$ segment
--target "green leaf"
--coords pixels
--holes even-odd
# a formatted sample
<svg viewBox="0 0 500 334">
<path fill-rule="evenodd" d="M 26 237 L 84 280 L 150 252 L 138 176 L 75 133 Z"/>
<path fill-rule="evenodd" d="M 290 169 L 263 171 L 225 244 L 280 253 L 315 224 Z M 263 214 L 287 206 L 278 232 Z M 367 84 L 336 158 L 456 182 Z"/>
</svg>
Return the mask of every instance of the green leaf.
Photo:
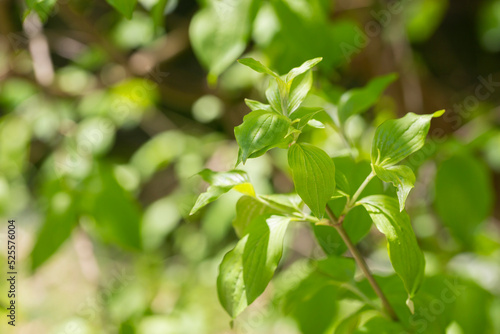
<svg viewBox="0 0 500 334">
<path fill-rule="evenodd" d="M 323 58 L 322 57 L 318 57 L 318 58 L 311 59 L 306 61 L 301 65 L 298 67 L 294 68 L 286 75 L 285 82 L 290 83 L 298 76 L 310 70 L 311 69 L 320 62 L 321 62 Z"/>
<path fill-rule="evenodd" d="M 374 195 L 363 198 L 359 201 L 366 209 L 378 230 L 386 236 L 388 242 L 387 246 L 390 259 L 393 267 L 402 280 L 411 299 L 418 290 L 422 282 L 424 275 L 425 260 L 422 252 L 419 247 L 408 216 L 406 212 L 400 212 L 399 209 L 398 201 L 393 198 L 383 195 Z"/>
<path fill-rule="evenodd" d="M 296 109 L 290 117 L 291 120 L 299 123 L 297 127 L 299 130 L 305 127 L 311 119 L 312 120 L 319 113 L 323 111 L 323 109 L 322 108 L 308 107 L 298 107 L 300 108 Z"/>
<path fill-rule="evenodd" d="M 74 195 L 65 191 L 61 190 L 59 180 L 54 180 L 45 186 L 44 196 L 49 201 L 43 224 L 37 235 L 34 247 L 31 253 L 31 264 L 32 270 L 35 270 L 54 254 L 59 248 L 70 236 L 73 229 L 77 224 L 77 211 L 76 207 L 78 200 Z"/>
<path fill-rule="evenodd" d="M 289 313 L 297 323 L 301 333 L 308 334 L 324 334 L 333 322 L 338 311 L 338 301 L 339 289 L 327 275 L 315 271 L 299 283 L 297 287 L 289 292 L 285 297 L 284 305 L 285 307 L 284 313 Z"/>
<path fill-rule="evenodd" d="M 397 74 L 392 73 L 372 80 L 364 87 L 352 89 L 346 92 L 341 96 L 338 107 L 338 114 L 341 125 L 350 117 L 356 114 L 363 113 L 376 103 L 383 92 L 389 84 L 396 80 Z"/>
<path fill-rule="evenodd" d="M 273 209 L 255 197 L 249 196 L 242 196 L 238 201 L 236 207 L 236 216 L 233 222 L 233 226 L 239 238 L 241 238 L 248 233 L 248 229 L 252 221 L 257 218 L 264 215 L 271 214 L 275 214 L 279 213 L 278 210 Z"/>
<path fill-rule="evenodd" d="M 131 19 L 134 10 L 137 2 L 137 0 L 106 0 L 107 2 L 128 19 Z"/>
<path fill-rule="evenodd" d="M 256 13 L 261 0 L 244 0 L 233 2 L 209 0 L 206 6 L 197 12 L 192 19 L 189 30 L 189 35 L 192 47 L 196 55 L 200 61 L 209 71 L 209 77 L 217 77 L 233 63 L 244 51 L 250 35 L 250 30 L 252 22 Z"/>
<path fill-rule="evenodd" d="M 349 210 L 344 219 L 343 226 L 351 240 L 355 245 L 363 239 L 369 232 L 372 225 L 372 220 L 364 207 L 360 206 L 357 206 Z M 323 251 L 328 255 L 334 255 L 339 256 L 343 254 L 347 251 L 347 247 L 336 230 L 330 226 L 314 225 L 313 229 L 316 238 Z"/>
<path fill-rule="evenodd" d="M 414 186 L 415 180 L 415 176 L 411 168 L 407 166 L 403 165 L 392 166 L 386 167 L 381 167 L 374 165 L 373 169 L 377 176 L 383 181 L 392 183 L 397 189 L 397 194 L 399 202 L 400 211 L 404 211 L 405 203 L 406 199 L 410 191 Z"/>
<path fill-rule="evenodd" d="M 274 112 L 274 109 L 268 104 L 261 103 L 261 102 L 249 99 L 245 99 L 245 104 L 253 111 L 259 110 L 263 110 L 269 112 Z"/>
<path fill-rule="evenodd" d="M 301 104 L 306 97 L 310 90 L 312 86 L 313 79 L 310 71 L 300 76 L 295 80 L 293 82 L 291 86 L 289 95 L 288 100 L 287 114 L 290 115 L 299 108 Z"/>
<path fill-rule="evenodd" d="M 166 14 L 165 15 L 166 8 L 168 11 L 168 7 L 170 0 L 158 0 L 151 9 L 151 16 L 155 25 L 155 30 L 156 28 L 164 25 L 164 18 Z"/>
<path fill-rule="evenodd" d="M 286 115 L 287 113 L 286 101 L 288 94 L 288 89 L 285 83 L 280 77 L 275 80 L 270 80 L 269 85 L 266 91 L 266 97 L 270 104 L 273 109 L 278 113 Z"/>
<path fill-rule="evenodd" d="M 190 215 L 194 214 L 201 208 L 220 197 L 222 195 L 232 189 L 234 189 L 240 192 L 251 196 L 255 196 L 254 189 L 246 172 L 239 170 L 233 170 L 226 172 L 215 172 L 208 169 L 204 169 L 199 174 L 204 180 L 210 184 L 206 192 L 200 194 L 190 213 Z"/>
<path fill-rule="evenodd" d="M 441 163 L 438 169 L 435 182 L 435 204 L 436 210 L 443 223 L 450 229 L 451 233 L 465 244 L 470 245 L 473 239 L 474 233 L 478 225 L 482 223 L 490 214 L 494 204 L 494 195 L 493 182 L 485 166 L 479 162 L 476 158 L 466 155 L 457 155 Z"/>
<path fill-rule="evenodd" d="M 420 149 L 424 145 L 426 136 L 429 130 L 431 118 L 442 116 L 444 109 L 431 114 L 423 115 L 418 115 L 413 113 L 409 113 L 397 120 L 389 120 L 381 124 L 376 130 L 372 146 L 372 151 L 371 156 L 372 164 L 384 167 L 394 165 Z"/>
<path fill-rule="evenodd" d="M 249 67 L 255 71 L 261 73 L 267 74 L 279 79 L 280 77 L 279 75 L 268 68 L 258 61 L 252 58 L 242 58 L 244 59 L 239 59 L 238 62 L 244 65 Z"/>
<path fill-rule="evenodd" d="M 285 217 L 264 215 L 254 220 L 248 229 L 248 233 L 239 241 L 233 250 L 226 254 L 220 266 L 217 282 L 219 300 L 228 313 L 233 319 L 257 298 L 264 291 L 272 277 L 282 255 L 283 241 L 284 235 L 290 219 Z"/>
<path fill-rule="evenodd" d="M 290 313 L 297 323 L 302 333 L 308 333 L 312 334 L 325 333 L 335 319 L 338 307 L 339 291 L 340 293 L 339 285 L 354 280 L 355 266 L 353 259 L 334 257 L 329 257 L 325 259 L 313 262 L 313 271 L 298 283 L 296 287 L 290 289 L 285 297 L 284 308 L 284 313 Z"/>
<path fill-rule="evenodd" d="M 298 194 L 316 217 L 321 218 L 323 217 L 327 203 L 335 192 L 335 166 L 332 159 L 321 149 L 310 144 L 303 143 L 291 145 L 288 154 L 288 162 L 292 171 L 295 188 Z"/>
<path fill-rule="evenodd" d="M 53 9 L 57 1 L 58 0 L 26 0 L 26 4 L 29 9 L 30 10 L 34 10 L 38 15 L 41 21 L 42 22 L 46 22 L 51 15 Z"/>
<path fill-rule="evenodd" d="M 271 148 L 276 147 L 282 144 L 287 134 L 290 123 L 289 119 L 281 115 L 275 113 L 262 110 L 257 110 L 251 112 L 244 117 L 242 124 L 234 129 L 236 139 L 240 148 L 239 155 L 239 160 L 245 163 L 248 158 L 253 158 L 252 154 L 259 152 L 260 155 L 264 153 Z"/>
<path fill-rule="evenodd" d="M 111 165 L 100 164 L 87 181 L 85 197 L 83 201 L 86 213 L 94 217 L 97 229 L 104 240 L 113 242 L 121 246 L 126 249 L 139 250 L 142 248 L 141 226 L 140 224 L 142 219 L 139 205 L 131 193 L 122 188 L 115 176 Z"/>
</svg>

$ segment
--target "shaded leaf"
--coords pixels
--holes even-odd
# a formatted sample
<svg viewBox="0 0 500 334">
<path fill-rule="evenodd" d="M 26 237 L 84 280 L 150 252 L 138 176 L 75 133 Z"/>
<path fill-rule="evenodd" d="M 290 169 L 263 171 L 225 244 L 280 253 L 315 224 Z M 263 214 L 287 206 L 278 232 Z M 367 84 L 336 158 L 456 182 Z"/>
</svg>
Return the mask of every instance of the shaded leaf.
<svg viewBox="0 0 500 334">
<path fill-rule="evenodd" d="M 264 215 L 254 220 L 248 229 L 248 233 L 238 242 L 234 249 L 227 253 L 220 266 L 217 285 L 220 302 L 232 318 L 234 318 L 256 299 L 265 289 L 272 277 L 282 255 L 283 241 L 284 235 L 290 219 L 285 217 Z"/>
<path fill-rule="evenodd" d="M 484 166 L 473 157 L 464 155 L 460 156 L 455 156 L 445 161 L 440 164 L 437 172 L 435 184 L 435 205 L 437 213 L 445 225 L 450 229 L 451 233 L 464 243 L 471 245 L 476 227 L 488 217 L 493 207 L 493 194 L 492 181 L 485 166 Z"/>
<path fill-rule="evenodd" d="M 415 180 L 415 176 L 412 170 L 408 166 L 402 165 L 385 167 L 381 167 L 374 165 L 373 169 L 377 176 L 383 181 L 392 183 L 397 189 L 397 194 L 399 202 L 400 211 L 403 211 L 405 207 L 405 202 L 408 195 L 411 190 L 414 186 Z"/>
<path fill-rule="evenodd" d="M 374 195 L 363 198 L 359 201 L 366 209 L 378 230 L 386 236 L 388 242 L 387 246 L 390 259 L 395 270 L 402 280 L 411 299 L 418 290 L 423 279 L 424 273 L 425 261 L 422 252 L 419 247 L 408 216 L 406 212 L 400 212 L 399 209 L 398 201 L 385 195 Z"/>
<path fill-rule="evenodd" d="M 341 124 L 345 122 L 349 117 L 366 111 L 376 103 L 380 96 L 390 83 L 396 80 L 397 75 L 393 73 L 373 79 L 365 87 L 352 89 L 346 92 L 341 96 L 338 107 L 338 115 Z"/>
<path fill-rule="evenodd" d="M 137 0 L 106 0 L 107 2 L 128 19 L 131 19 L 137 2 Z"/>
</svg>

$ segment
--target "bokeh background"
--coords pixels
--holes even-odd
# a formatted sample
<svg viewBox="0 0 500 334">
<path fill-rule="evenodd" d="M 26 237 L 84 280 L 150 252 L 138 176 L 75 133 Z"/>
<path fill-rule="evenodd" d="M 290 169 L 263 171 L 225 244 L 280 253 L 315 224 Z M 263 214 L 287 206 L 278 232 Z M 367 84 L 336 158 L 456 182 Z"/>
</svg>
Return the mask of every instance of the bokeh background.
<svg viewBox="0 0 500 334">
<path fill-rule="evenodd" d="M 406 112 L 427 113 L 446 108 L 446 115 L 433 121 L 429 142 L 412 162 L 418 181 L 406 205 L 426 258 L 428 277 L 459 277 L 468 287 L 465 293 L 432 320 L 443 333 L 500 333 L 500 115 L 500 0 L 415 0 L 393 1 L 359 0 L 239 0 L 190 0 L 88 1 L 70 0 L 26 1 L 0 0 L 0 204 L 1 266 L 5 272 L 7 219 L 16 219 L 18 230 L 18 269 L 20 273 L 17 334 L 88 334 L 101 333 L 142 334 L 221 333 L 299 333 L 296 320 L 279 308 L 281 295 L 274 293 L 277 284 L 287 285 L 287 271 L 297 259 L 322 257 L 322 252 L 306 226 L 293 226 L 287 237 L 284 259 L 277 273 L 277 281 L 230 329 L 229 318 L 219 304 L 215 287 L 218 263 L 237 240 L 231 226 L 238 194 L 230 192 L 192 217 L 187 215 L 199 192 L 206 187 L 195 174 L 206 167 L 220 171 L 233 169 L 237 153 L 233 130 L 249 111 L 243 102 L 246 96 L 263 102 L 267 79 L 234 61 L 239 57 L 252 56 L 282 74 L 310 58 L 324 57 L 315 74 L 316 89 L 309 95 L 308 103 L 328 107 L 336 104 L 343 91 L 364 85 L 375 76 L 395 72 L 400 76 L 366 115 L 354 117 L 348 125 L 349 140 L 358 144 L 360 161 L 373 136 L 373 126 L 389 118 L 402 117 Z M 261 158 L 250 160 L 245 166 L 259 194 L 294 191 L 283 150 L 275 149 Z M 383 237 L 375 232 L 359 245 L 374 272 L 383 276 L 391 274 Z M 310 139 L 333 156 L 346 155 L 342 144 L 329 128 L 311 131 Z M 0 280 L 1 326 L 5 326 L 6 281 Z M 2 327 L 2 333 L 10 333 L 11 328 Z"/>
</svg>

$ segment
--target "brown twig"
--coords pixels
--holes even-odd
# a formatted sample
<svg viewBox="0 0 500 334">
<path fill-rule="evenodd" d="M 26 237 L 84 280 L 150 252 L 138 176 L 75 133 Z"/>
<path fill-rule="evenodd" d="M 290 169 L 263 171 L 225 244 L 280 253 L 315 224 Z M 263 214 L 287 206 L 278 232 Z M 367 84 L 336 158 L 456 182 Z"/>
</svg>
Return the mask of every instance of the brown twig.
<svg viewBox="0 0 500 334">
<path fill-rule="evenodd" d="M 374 278 L 367 265 L 364 259 L 354 244 L 353 244 L 342 225 L 344 217 L 343 215 L 337 220 L 334 214 L 331 209 L 327 205 L 326 211 L 330 219 L 329 225 L 335 228 L 340 235 L 346 245 L 353 256 L 356 262 L 363 272 L 365 276 L 375 292 L 382 302 L 384 308 L 390 317 L 395 321 L 399 321 L 398 317 L 378 284 Z"/>
</svg>

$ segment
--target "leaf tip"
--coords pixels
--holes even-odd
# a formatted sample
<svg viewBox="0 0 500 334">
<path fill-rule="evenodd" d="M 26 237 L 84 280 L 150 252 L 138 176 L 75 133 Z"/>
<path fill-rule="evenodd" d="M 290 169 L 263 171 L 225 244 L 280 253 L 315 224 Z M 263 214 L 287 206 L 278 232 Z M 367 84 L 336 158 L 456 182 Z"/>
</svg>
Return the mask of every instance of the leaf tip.
<svg viewBox="0 0 500 334">
<path fill-rule="evenodd" d="M 442 116 L 444 114 L 446 110 L 444 109 L 437 111 L 433 113 L 432 117 L 435 118 Z"/>
</svg>

